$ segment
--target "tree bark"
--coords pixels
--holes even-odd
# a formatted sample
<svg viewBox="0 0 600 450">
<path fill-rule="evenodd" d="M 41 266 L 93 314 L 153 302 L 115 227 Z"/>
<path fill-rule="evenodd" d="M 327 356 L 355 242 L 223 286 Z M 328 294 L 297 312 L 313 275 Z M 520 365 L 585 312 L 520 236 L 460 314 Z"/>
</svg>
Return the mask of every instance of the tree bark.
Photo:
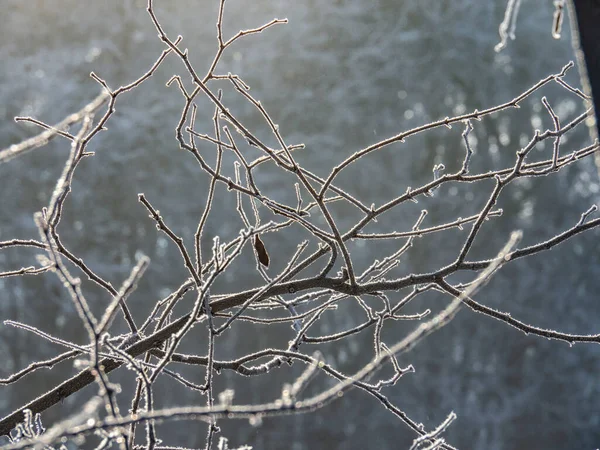
<svg viewBox="0 0 600 450">
<path fill-rule="evenodd" d="M 600 0 L 571 0 L 570 7 L 571 24 L 573 45 L 577 59 L 585 93 L 593 98 L 592 102 L 595 112 L 595 126 L 589 128 L 593 140 L 600 136 L 600 123 L 597 116 L 600 111 Z M 600 169 L 599 161 L 600 157 L 596 158 L 597 165 Z"/>
</svg>

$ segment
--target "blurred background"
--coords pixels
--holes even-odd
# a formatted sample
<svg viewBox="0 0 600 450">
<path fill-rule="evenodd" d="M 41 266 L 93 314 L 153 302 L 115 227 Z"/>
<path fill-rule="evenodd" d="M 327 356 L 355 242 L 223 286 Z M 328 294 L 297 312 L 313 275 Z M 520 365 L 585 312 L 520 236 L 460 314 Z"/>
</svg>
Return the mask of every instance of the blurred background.
<svg viewBox="0 0 600 450">
<path fill-rule="evenodd" d="M 373 0 L 227 1 L 224 26 L 225 36 L 286 16 L 290 23 L 241 40 L 226 52 L 217 73 L 238 73 L 277 121 L 288 144 L 305 143 L 298 162 L 322 176 L 354 151 L 420 124 L 509 101 L 547 75 L 559 72 L 573 57 L 567 25 L 560 41 L 551 38 L 553 5 L 550 1 L 522 2 L 515 39 L 500 53 L 494 52 L 505 1 Z M 451 323 L 399 358 L 402 366 L 413 364 L 417 373 L 407 375 L 384 393 L 413 419 L 432 430 L 453 410 L 459 417 L 445 435 L 449 443 L 464 449 L 595 448 L 600 445 L 599 347 L 590 345 L 569 345 L 525 335 L 504 324 L 463 309 Z M 164 86 L 173 74 L 185 75 L 181 64 L 171 55 L 148 82 L 117 100 L 117 112 L 89 148 L 97 153 L 80 164 L 59 230 L 65 246 L 116 287 L 127 277 L 138 251 L 151 256 L 152 264 L 129 303 L 140 323 L 156 302 L 177 288 L 187 277 L 177 249 L 159 233 L 136 197 L 141 191 L 190 246 L 205 200 L 208 179 L 189 155 L 179 149 L 174 132 L 184 102 L 176 87 Z M 141 76 L 164 49 L 141 1 L 3 0 L 0 33 L 0 149 L 39 133 L 39 128 L 13 122 L 14 116 L 32 116 L 53 125 L 92 100 L 101 90 L 88 74 L 93 71 L 115 88 Z M 597 229 L 580 235 L 555 249 L 508 265 L 475 297 L 532 325 L 577 334 L 598 333 L 600 274 Z M 366 393 L 354 391 L 313 414 L 265 419 L 258 427 L 245 421 L 219 422 L 232 447 L 248 443 L 257 449 L 408 448 L 415 434 Z M 492 257 L 515 229 L 524 230 L 523 246 L 544 240 L 574 225 L 585 210 L 598 201 L 598 176 L 591 157 L 551 176 L 511 184 L 498 201 L 505 214 L 485 224 L 472 257 Z M 456 171 L 464 157 L 461 126 L 421 134 L 371 155 L 339 176 L 338 183 L 367 204 L 380 204 L 430 180 L 435 163 Z M 57 138 L 47 146 L 0 166 L 0 240 L 38 237 L 31 216 L 47 204 L 69 152 L 69 142 Z M 580 99 L 551 84 L 514 109 L 474 123 L 472 173 L 508 166 L 536 128 L 553 127 L 539 99 L 545 94 L 564 124 L 584 111 Z M 78 343 L 88 340 L 68 295 L 54 274 L 37 276 L 0 279 L 0 317 L 24 322 Z M 203 75 L 215 55 L 217 1 L 156 2 L 156 13 L 172 39 L 181 34 L 195 68 Z M 429 211 L 424 227 L 477 213 L 491 191 L 492 183 L 444 186 L 432 198 L 385 215 L 374 230 L 409 230 L 423 208 Z M 23 331 L 2 325 L 0 329 L 0 376 L 4 377 L 34 361 L 56 355 L 61 349 Z M 438 268 L 454 259 L 467 231 L 455 230 L 418 241 L 403 260 L 399 274 Z M 289 325 L 271 328 L 239 324 L 217 343 L 217 358 L 226 359 L 268 346 L 283 345 L 294 335 Z M 280 395 L 281 385 L 302 371 L 297 363 L 264 377 L 249 379 L 226 373 L 217 378 L 217 392 L 231 386 L 236 392 L 234 403 L 273 401 Z M 70 361 L 0 389 L 0 413 L 2 417 L 77 372 Z M 367 332 L 343 342 L 319 347 L 329 364 L 351 374 L 372 358 L 372 333 Z M 217 194 L 219 200 L 204 237 L 209 250 L 212 237 L 233 238 L 242 226 L 234 211 L 235 197 L 221 187 Z M 206 432 L 204 424 L 175 422 L 162 425 L 159 432 L 169 445 L 202 447 Z M 219 282 L 219 292 L 234 292 L 259 283 L 250 252 Z M 294 204 L 293 180 L 266 166 L 256 178 L 264 193 Z M 167 380 L 160 380 L 156 407 L 204 404 L 205 398 Z M 268 131 L 258 114 L 225 84 L 212 86 L 225 88 L 224 101 L 245 124 L 267 140 Z M 328 333 L 356 326 L 365 319 L 360 309 L 341 309 L 324 315 L 317 331 Z M 48 425 L 74 411 L 98 389 L 94 385 L 44 413 L 43 422 Z M 290 234 L 264 237 L 276 265 L 285 265 L 285 256 L 304 236 Z M 34 264 L 35 249 L 0 250 L 0 272 Z M 390 250 L 387 242 L 352 249 L 355 264 L 363 269 Z M 562 153 L 589 145 L 588 131 L 584 127 L 562 138 Z M 108 304 L 108 294 L 84 281 L 85 294 L 97 314 Z M 197 130 L 211 133 L 213 108 L 200 98 Z M 384 341 L 392 345 L 418 324 L 408 322 L 384 329 Z M 443 307 L 450 299 L 434 294 L 422 296 L 411 311 Z M 361 218 L 356 210 L 340 207 L 333 212 L 343 231 Z M 130 392 L 134 375 L 121 368 L 110 377 Z M 201 331 L 182 350 L 204 353 Z M 201 369 L 183 368 L 183 374 L 200 383 L 205 377 Z M 314 393 L 330 382 L 320 377 L 306 394 Z M 573 68 L 566 80 L 578 87 L 580 78 Z M 536 155 L 547 158 L 552 146 L 548 142 Z M 127 395 L 121 393 L 122 412 L 128 411 Z M 114 323 L 119 332 L 126 332 L 124 323 Z M 209 162 L 215 149 L 205 147 Z"/>
</svg>

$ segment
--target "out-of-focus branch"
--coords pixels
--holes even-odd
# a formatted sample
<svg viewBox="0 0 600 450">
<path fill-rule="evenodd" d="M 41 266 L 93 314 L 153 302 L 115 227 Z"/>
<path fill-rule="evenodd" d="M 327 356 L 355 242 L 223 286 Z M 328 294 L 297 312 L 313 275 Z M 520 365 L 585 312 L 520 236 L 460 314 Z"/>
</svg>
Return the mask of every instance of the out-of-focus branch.
<svg viewBox="0 0 600 450">
<path fill-rule="evenodd" d="M 55 137 L 59 135 L 72 140 L 74 137 L 66 131 L 73 125 L 82 121 L 85 117 L 93 114 L 103 105 L 108 101 L 109 96 L 106 92 L 102 92 L 93 100 L 77 112 L 70 115 L 54 126 L 49 126 L 38 120 L 27 117 L 17 117 L 14 121 L 29 122 L 47 129 L 39 134 L 17 144 L 14 144 L 5 149 L 0 150 L 0 164 L 5 163 L 23 154 L 36 148 L 43 147 Z"/>
</svg>

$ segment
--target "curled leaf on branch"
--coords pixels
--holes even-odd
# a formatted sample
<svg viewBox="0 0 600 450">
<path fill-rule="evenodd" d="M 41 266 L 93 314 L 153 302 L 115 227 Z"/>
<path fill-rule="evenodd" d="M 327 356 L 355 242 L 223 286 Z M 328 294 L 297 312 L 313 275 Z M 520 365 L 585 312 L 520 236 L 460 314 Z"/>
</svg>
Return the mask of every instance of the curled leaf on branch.
<svg viewBox="0 0 600 450">
<path fill-rule="evenodd" d="M 265 246 L 259 235 L 260 234 L 256 234 L 254 238 L 254 249 L 257 257 L 259 261 L 264 267 L 268 267 L 270 262 L 270 258 Z"/>
</svg>

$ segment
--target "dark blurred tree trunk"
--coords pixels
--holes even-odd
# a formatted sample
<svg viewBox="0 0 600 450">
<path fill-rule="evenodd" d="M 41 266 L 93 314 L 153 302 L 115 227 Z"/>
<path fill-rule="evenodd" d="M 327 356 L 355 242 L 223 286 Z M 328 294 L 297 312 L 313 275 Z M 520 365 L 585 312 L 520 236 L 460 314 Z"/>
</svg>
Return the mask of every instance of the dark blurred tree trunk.
<svg viewBox="0 0 600 450">
<path fill-rule="evenodd" d="M 596 124 L 594 128 L 590 130 L 593 139 L 600 137 L 600 121 L 597 119 L 600 112 L 600 0 L 571 0 L 571 15 L 573 38 L 573 44 L 576 54 L 582 79 L 582 83 L 586 94 L 592 95 L 596 118 Z M 599 162 L 598 156 L 596 161 Z"/>
</svg>

